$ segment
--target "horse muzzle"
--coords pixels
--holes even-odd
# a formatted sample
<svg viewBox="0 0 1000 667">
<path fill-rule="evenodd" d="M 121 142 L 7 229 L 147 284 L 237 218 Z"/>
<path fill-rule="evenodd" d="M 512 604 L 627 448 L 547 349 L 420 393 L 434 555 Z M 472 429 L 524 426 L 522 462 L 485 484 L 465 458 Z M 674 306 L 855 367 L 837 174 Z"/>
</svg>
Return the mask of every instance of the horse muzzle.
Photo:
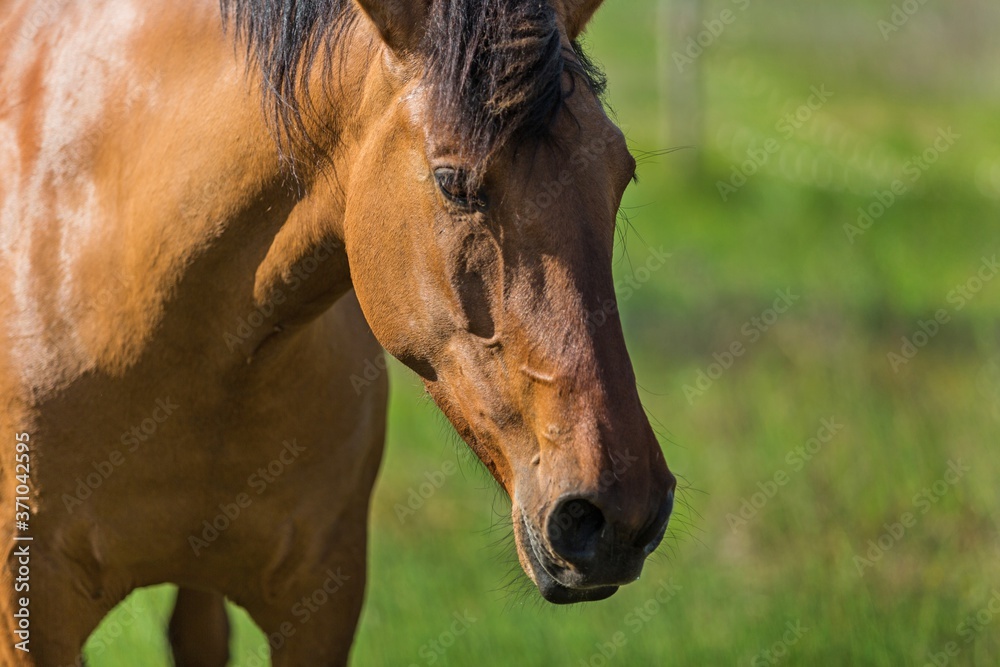
<svg viewBox="0 0 1000 667">
<path fill-rule="evenodd" d="M 674 503 L 674 489 L 671 488 L 664 499 L 656 504 L 646 524 L 636 529 L 609 520 L 595 501 L 579 496 L 562 497 L 540 522 L 544 529 L 539 530 L 522 509 L 515 509 L 515 533 L 522 565 L 547 601 L 556 604 L 567 604 L 602 600 L 612 596 L 621 586 L 638 580 L 646 559 L 659 545 L 665 534 Z"/>
</svg>

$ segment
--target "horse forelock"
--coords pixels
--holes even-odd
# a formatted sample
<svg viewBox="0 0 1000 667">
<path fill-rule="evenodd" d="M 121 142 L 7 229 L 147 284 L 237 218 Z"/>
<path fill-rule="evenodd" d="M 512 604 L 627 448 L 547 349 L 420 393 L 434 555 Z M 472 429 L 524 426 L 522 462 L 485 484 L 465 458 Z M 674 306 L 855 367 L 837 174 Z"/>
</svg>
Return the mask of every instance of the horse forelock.
<svg viewBox="0 0 1000 667">
<path fill-rule="evenodd" d="M 580 81 L 600 96 L 604 89 L 604 77 L 577 44 L 564 48 L 555 13 L 548 0 L 433 0 L 418 55 L 423 61 L 423 79 L 435 132 L 448 137 L 466 161 L 470 177 L 478 179 L 491 157 L 512 140 L 547 138 L 555 115 Z M 303 99 L 307 98 L 309 73 L 315 65 L 330 67 L 334 56 L 334 46 L 355 25 L 359 12 L 352 0 L 220 0 L 224 21 L 235 28 L 237 38 L 245 43 L 249 61 L 260 66 L 266 111 L 283 140 L 305 139 Z"/>
</svg>

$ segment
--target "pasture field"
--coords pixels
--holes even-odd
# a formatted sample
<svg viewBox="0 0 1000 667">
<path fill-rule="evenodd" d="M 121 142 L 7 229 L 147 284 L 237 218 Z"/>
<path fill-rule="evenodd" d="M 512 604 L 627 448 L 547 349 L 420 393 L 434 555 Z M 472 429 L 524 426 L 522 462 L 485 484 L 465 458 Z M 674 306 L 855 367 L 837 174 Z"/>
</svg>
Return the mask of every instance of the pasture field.
<svg viewBox="0 0 1000 667">
<path fill-rule="evenodd" d="M 546 667 L 770 665 L 995 665 L 1000 664 L 1000 202 L 1000 52 L 993 40 L 1000 17 L 990 2 L 914 3 L 915 13 L 893 16 L 893 3 L 862 0 L 833 4 L 723 0 L 705 5 L 706 20 L 728 9 L 733 19 L 693 61 L 701 70 L 704 129 L 697 150 L 647 154 L 673 145 L 665 129 L 664 82 L 681 45 L 662 45 L 659 7 L 654 0 L 607 0 L 588 36 L 591 53 L 609 71 L 611 103 L 643 165 L 626 198 L 616 262 L 624 322 L 643 398 L 683 489 L 668 539 L 639 581 L 605 602 L 569 608 L 547 607 L 516 573 L 505 500 L 430 403 L 413 374 L 393 362 L 390 435 L 372 515 L 369 595 L 352 658 L 357 667 L 521 665 Z M 162 587 L 137 593 L 99 628 L 87 648 L 93 667 L 168 666 L 165 631 L 172 590 Z M 234 666 L 251 667 L 265 639 L 234 607 Z"/>
</svg>

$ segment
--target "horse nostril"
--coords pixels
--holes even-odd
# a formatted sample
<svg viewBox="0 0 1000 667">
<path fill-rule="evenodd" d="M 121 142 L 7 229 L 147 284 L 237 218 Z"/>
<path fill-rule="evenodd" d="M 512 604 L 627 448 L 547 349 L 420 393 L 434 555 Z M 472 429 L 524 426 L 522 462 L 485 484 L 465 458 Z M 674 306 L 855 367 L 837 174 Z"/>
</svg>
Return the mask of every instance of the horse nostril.
<svg viewBox="0 0 1000 667">
<path fill-rule="evenodd" d="M 655 551 L 664 537 L 674 505 L 674 490 L 671 490 L 666 498 L 659 508 L 657 514 L 652 521 L 643 531 L 640 535 L 637 541 L 637 546 L 642 547 L 645 554 L 648 555 Z"/>
<path fill-rule="evenodd" d="M 562 501 L 552 513 L 548 522 L 547 533 L 550 545 L 557 555 L 572 563 L 579 563 L 593 559 L 596 554 L 600 534 L 605 524 L 605 519 L 601 510 L 589 501 L 576 498 Z"/>
</svg>

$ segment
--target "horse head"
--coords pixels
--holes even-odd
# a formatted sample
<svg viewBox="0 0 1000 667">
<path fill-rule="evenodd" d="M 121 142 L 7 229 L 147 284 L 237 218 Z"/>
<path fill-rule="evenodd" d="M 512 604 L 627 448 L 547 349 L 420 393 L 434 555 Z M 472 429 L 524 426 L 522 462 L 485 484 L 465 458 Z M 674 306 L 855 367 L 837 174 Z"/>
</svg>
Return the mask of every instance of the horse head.
<svg viewBox="0 0 1000 667">
<path fill-rule="evenodd" d="M 510 497 L 519 561 L 547 601 L 563 603 L 603 599 L 639 576 L 645 560 L 661 541 L 671 512 L 676 484 L 642 408 L 618 313 L 611 267 L 617 210 L 637 167 L 622 133 L 607 116 L 600 100 L 600 78 L 574 41 L 600 2 L 581 0 L 545 2 L 359 0 L 382 57 L 374 68 L 380 101 L 362 135 L 347 178 L 344 232 L 354 289 L 373 332 L 387 350 L 420 375 L 435 402 Z"/>
</svg>

